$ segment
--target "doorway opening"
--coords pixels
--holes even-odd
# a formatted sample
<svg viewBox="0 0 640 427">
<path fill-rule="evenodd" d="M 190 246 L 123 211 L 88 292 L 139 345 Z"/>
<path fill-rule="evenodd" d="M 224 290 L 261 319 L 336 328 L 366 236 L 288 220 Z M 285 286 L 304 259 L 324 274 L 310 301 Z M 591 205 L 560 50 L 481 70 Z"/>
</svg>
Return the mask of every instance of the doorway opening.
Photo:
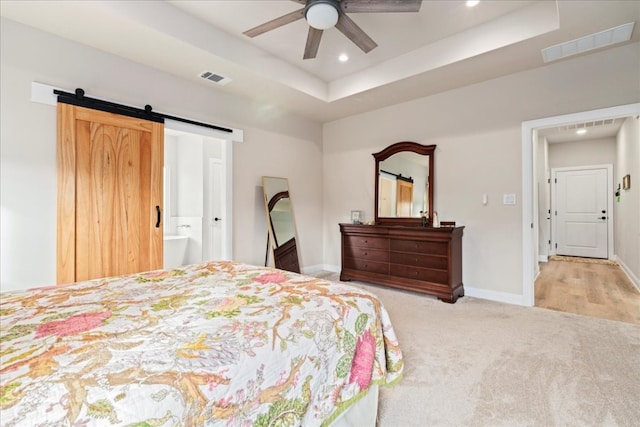
<svg viewBox="0 0 640 427">
<path fill-rule="evenodd" d="M 230 260 L 232 255 L 232 142 L 216 131 L 198 126 L 167 120 L 165 124 L 165 133 L 164 202 L 165 268 L 172 268 L 183 265 L 213 260 Z M 178 244 L 186 238 L 187 243 L 184 248 Z"/>
<path fill-rule="evenodd" d="M 541 205 L 539 201 L 539 191 L 541 186 L 550 176 L 549 171 L 545 169 L 540 159 L 541 153 L 538 144 L 538 135 L 541 130 L 546 128 L 594 121 L 635 116 L 640 113 L 640 103 L 620 106 L 528 121 L 522 123 L 522 199 L 523 227 L 522 231 L 523 283 L 522 305 L 531 306 L 535 305 L 534 282 L 540 271 L 538 262 L 540 257 L 540 239 L 546 237 L 541 232 L 540 222 L 541 212 Z"/>
</svg>

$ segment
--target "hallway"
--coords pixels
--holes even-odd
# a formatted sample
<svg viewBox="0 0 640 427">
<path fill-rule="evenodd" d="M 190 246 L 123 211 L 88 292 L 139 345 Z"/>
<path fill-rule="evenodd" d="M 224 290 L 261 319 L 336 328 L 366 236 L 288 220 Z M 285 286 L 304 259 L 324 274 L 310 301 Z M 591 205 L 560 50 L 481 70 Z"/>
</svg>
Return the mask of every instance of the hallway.
<svg viewBox="0 0 640 427">
<path fill-rule="evenodd" d="M 634 286 L 619 266 L 605 260 L 573 259 L 575 260 L 551 260 L 546 263 L 541 263 L 541 272 L 535 283 L 535 306 L 542 308 L 631 323 L 640 325 L 640 293 Z"/>
</svg>

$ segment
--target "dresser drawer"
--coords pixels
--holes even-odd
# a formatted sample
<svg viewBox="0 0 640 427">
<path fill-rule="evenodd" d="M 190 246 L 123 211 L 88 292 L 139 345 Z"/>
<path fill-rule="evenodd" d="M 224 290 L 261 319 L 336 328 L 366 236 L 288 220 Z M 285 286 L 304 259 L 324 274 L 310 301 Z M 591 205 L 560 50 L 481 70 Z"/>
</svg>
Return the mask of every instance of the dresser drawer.
<svg viewBox="0 0 640 427">
<path fill-rule="evenodd" d="M 392 239 L 390 241 L 390 251 L 430 254 L 448 256 L 448 242 L 434 241 L 403 240 L 402 240 Z"/>
<path fill-rule="evenodd" d="M 367 247 L 359 246 L 346 246 L 343 248 L 345 257 L 355 258 L 359 259 L 375 261 L 388 262 L 389 260 L 389 252 L 385 250 L 376 249 L 372 249 Z"/>
<path fill-rule="evenodd" d="M 448 269 L 448 258 L 443 256 L 416 253 L 400 252 L 390 252 L 390 263 L 419 267 L 446 270 Z"/>
<path fill-rule="evenodd" d="M 345 257 L 344 258 L 344 263 L 343 268 L 352 269 L 372 273 L 389 274 L 389 264 L 384 262 L 371 261 L 367 260 Z"/>
<path fill-rule="evenodd" d="M 449 280 L 449 276 L 447 271 L 415 267 L 403 265 L 391 264 L 390 267 L 390 274 L 393 276 L 403 277 L 418 280 L 432 282 L 442 284 L 448 284 Z"/>
<path fill-rule="evenodd" d="M 363 236 L 351 235 L 347 235 L 343 237 L 345 246 L 358 247 L 363 247 L 375 249 L 381 249 L 388 250 L 389 246 L 389 241 L 387 238 L 375 237 Z"/>
</svg>

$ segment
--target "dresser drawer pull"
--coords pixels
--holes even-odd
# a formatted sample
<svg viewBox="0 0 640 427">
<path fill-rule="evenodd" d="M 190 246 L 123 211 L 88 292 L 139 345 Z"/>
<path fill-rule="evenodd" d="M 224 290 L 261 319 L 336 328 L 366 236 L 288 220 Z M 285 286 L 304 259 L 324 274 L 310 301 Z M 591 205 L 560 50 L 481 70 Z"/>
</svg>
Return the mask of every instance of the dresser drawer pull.
<svg viewBox="0 0 640 427">
<path fill-rule="evenodd" d="M 364 252 L 364 256 L 368 256 L 368 252 Z"/>
</svg>

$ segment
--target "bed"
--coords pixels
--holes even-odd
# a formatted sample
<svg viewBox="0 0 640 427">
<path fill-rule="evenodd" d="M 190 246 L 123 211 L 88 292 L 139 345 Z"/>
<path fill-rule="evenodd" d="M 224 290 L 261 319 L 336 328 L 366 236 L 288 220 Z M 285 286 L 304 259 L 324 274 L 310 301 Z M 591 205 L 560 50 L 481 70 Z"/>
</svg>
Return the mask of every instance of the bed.
<svg viewBox="0 0 640 427">
<path fill-rule="evenodd" d="M 2 426 L 34 425 L 185 426 L 291 426 L 362 425 L 375 423 L 377 385 L 392 384 L 402 378 L 403 358 L 388 314 L 375 295 L 355 287 L 267 267 L 258 267 L 235 262 L 212 262 L 171 269 L 1 294 L 0 311 L 0 405 Z M 369 421 L 359 419 L 358 409 Z"/>
</svg>

